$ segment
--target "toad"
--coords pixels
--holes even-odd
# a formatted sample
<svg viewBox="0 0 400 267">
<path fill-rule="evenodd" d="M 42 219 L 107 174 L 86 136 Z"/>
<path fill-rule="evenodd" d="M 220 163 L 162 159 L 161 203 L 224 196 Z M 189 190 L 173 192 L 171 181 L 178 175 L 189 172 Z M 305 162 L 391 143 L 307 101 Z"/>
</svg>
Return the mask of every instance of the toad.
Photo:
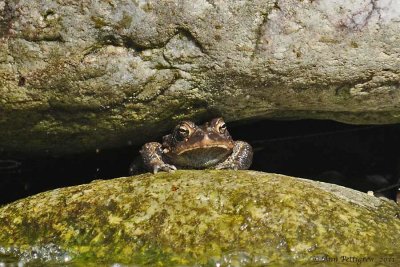
<svg viewBox="0 0 400 267">
<path fill-rule="evenodd" d="M 171 134 L 164 136 L 162 143 L 154 142 L 145 143 L 140 151 L 142 163 L 145 169 L 154 173 L 161 171 L 169 172 L 178 169 L 231 169 L 236 170 L 249 168 L 252 162 L 253 152 L 252 148 L 247 142 L 241 141 L 233 141 L 222 118 L 216 118 L 200 126 L 190 121 L 182 121 L 174 128 Z M 130 170 L 131 174 L 135 173 L 137 166 L 133 163 Z"/>
</svg>

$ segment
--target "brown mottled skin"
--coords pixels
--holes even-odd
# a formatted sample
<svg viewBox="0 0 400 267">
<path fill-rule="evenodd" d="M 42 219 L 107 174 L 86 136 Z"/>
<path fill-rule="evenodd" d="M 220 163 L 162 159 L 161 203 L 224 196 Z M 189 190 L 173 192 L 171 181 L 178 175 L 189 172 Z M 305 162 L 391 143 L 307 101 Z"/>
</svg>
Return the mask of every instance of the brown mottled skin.
<svg viewBox="0 0 400 267">
<path fill-rule="evenodd" d="M 248 143 L 241 141 L 233 141 L 222 118 L 216 118 L 200 126 L 190 121 L 182 121 L 175 127 L 172 133 L 163 137 L 163 143 L 154 142 L 146 143 L 142 148 L 140 152 L 145 169 L 154 173 L 161 171 L 173 171 L 177 169 L 248 169 L 252 162 L 253 152 L 252 148 Z M 135 167 L 133 163 L 129 172 L 135 173 Z"/>
</svg>

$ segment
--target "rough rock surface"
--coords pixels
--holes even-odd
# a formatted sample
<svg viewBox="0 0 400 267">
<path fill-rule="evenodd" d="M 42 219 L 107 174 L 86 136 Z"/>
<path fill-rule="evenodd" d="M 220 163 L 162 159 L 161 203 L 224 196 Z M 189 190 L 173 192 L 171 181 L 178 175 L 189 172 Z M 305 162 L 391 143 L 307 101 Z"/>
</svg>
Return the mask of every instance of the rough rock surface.
<svg viewBox="0 0 400 267">
<path fill-rule="evenodd" d="M 400 122 L 400 45 L 400 10 L 398 1 L 378 0 L 284 0 L 226 1 L 206 0 L 196 1 L 104 0 L 92 1 L 0 0 L 0 147 L 9 151 L 64 153 L 121 145 L 130 142 L 136 144 L 169 128 L 183 118 L 201 119 L 215 114 L 222 115 L 229 121 L 253 118 L 325 118 L 354 123 L 387 123 Z"/>
<path fill-rule="evenodd" d="M 279 264 L 292 262 L 305 263 L 325 257 L 331 258 L 349 256 L 357 258 L 370 257 L 375 259 L 374 265 L 385 255 L 396 263 L 400 262 L 400 207 L 393 202 L 339 186 L 278 175 L 251 171 L 214 171 L 178 171 L 174 173 L 145 174 L 135 177 L 93 182 L 89 184 L 54 190 L 24 199 L 0 208 L 0 247 L 0 252 L 9 251 L 6 247 L 12 246 L 16 249 L 29 250 L 32 246 L 39 247 L 59 246 L 79 259 L 85 259 L 91 261 L 130 263 L 164 266 L 202 264 L 215 265 L 240 262 L 239 266 L 264 266 L 268 263 Z"/>
</svg>

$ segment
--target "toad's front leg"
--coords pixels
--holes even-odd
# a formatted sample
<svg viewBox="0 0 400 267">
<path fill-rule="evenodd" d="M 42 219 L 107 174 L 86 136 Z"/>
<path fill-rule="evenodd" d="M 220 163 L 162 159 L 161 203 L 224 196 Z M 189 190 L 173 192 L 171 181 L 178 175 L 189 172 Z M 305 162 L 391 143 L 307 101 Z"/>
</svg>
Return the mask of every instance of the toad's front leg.
<svg viewBox="0 0 400 267">
<path fill-rule="evenodd" d="M 253 150 L 251 146 L 251 145 L 246 142 L 242 141 L 235 141 L 232 154 L 224 161 L 220 163 L 215 166 L 215 169 L 228 169 L 241 170 L 248 169 L 252 163 L 253 155 Z"/>
<path fill-rule="evenodd" d="M 140 153 L 142 157 L 144 165 L 146 169 L 153 172 L 153 173 L 157 173 L 159 170 L 168 172 L 176 170 L 177 168 L 173 165 L 168 164 L 163 161 L 163 156 L 162 158 L 163 153 L 161 144 L 156 142 L 145 143 L 140 151 Z"/>
</svg>

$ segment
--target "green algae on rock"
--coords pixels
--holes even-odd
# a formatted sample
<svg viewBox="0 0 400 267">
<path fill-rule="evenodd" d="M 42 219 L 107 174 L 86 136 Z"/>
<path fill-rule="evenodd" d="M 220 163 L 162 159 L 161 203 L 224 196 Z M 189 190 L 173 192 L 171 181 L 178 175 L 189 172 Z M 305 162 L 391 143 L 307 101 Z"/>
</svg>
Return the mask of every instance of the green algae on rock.
<svg viewBox="0 0 400 267">
<path fill-rule="evenodd" d="M 389 256 L 400 262 L 400 208 L 393 202 L 339 186 L 279 175 L 250 171 L 211 171 L 177 171 L 173 173 L 144 174 L 139 176 L 102 181 L 95 181 L 89 184 L 59 189 L 39 194 L 7 205 L 0 208 L 0 246 L 17 248 L 23 251 L 35 246 L 54 244 L 76 256 L 75 261 L 86 260 L 93 262 L 118 263 L 167 266 L 196 264 L 210 266 L 229 261 L 237 261 L 243 266 L 260 266 L 270 263 L 310 263 L 310 259 L 334 258 L 344 256 L 363 257 Z"/>
</svg>

